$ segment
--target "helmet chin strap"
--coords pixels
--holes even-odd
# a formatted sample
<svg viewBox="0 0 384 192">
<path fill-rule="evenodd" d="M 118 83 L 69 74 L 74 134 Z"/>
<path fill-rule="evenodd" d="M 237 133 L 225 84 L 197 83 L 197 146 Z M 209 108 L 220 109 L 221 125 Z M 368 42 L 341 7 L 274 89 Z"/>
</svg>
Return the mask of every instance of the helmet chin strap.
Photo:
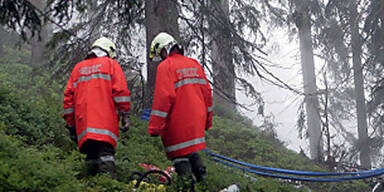
<svg viewBox="0 0 384 192">
<path fill-rule="evenodd" d="M 107 54 L 106 51 L 105 51 L 100 48 L 97 47 L 93 48 L 92 49 L 88 54 L 89 55 L 93 53 L 94 54 L 98 57 L 108 56 L 108 52 Z"/>
<path fill-rule="evenodd" d="M 160 56 L 154 56 L 152 59 L 153 62 L 159 62 L 163 60 Z"/>
</svg>

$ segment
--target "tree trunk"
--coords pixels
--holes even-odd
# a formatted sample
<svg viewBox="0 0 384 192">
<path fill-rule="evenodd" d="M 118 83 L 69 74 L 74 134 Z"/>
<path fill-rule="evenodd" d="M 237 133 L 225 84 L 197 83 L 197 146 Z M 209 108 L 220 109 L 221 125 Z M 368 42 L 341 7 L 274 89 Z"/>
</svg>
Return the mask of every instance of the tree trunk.
<svg viewBox="0 0 384 192">
<path fill-rule="evenodd" d="M 233 62 L 233 57 L 231 39 L 229 15 L 229 7 L 228 0 L 224 0 L 220 1 L 210 1 L 209 8 L 214 16 L 208 19 L 209 23 L 209 28 L 211 32 L 212 38 L 212 55 L 213 77 L 213 81 L 215 86 L 214 91 L 214 99 L 215 105 L 221 105 L 229 110 L 236 110 L 236 107 L 233 101 L 236 101 L 235 84 L 235 68 Z"/>
<path fill-rule="evenodd" d="M 321 161 L 323 155 L 321 133 L 321 124 L 320 117 L 318 109 L 319 107 L 319 103 L 318 98 L 316 94 L 317 90 L 314 62 L 314 58 L 311 35 L 311 29 L 310 16 L 309 5 L 310 1 L 304 0 L 294 0 L 296 8 L 296 25 L 299 30 L 299 35 L 301 58 L 303 76 L 303 80 L 305 97 L 305 103 L 307 119 L 307 124 L 309 136 L 310 148 L 310 152 L 311 158 L 317 161 Z"/>
<path fill-rule="evenodd" d="M 38 66 L 42 65 L 45 59 L 43 56 L 44 52 L 45 46 L 49 39 L 52 34 L 52 30 L 51 26 L 47 23 L 46 24 L 42 24 L 40 34 L 35 36 L 31 41 L 31 60 L 30 62 L 31 66 Z M 43 10 L 44 6 L 41 0 L 31 0 L 31 3 L 38 8 L 38 9 Z M 42 17 L 41 20 L 43 20 Z"/>
<path fill-rule="evenodd" d="M 98 7 L 97 1 L 91 0 L 87 0 L 87 6 L 88 16 L 90 20 L 94 20 L 97 15 L 97 5 Z M 102 33 L 101 32 L 101 25 L 103 25 L 98 22 L 100 22 L 97 18 L 96 21 L 92 22 L 95 23 L 91 27 L 92 34 L 90 35 L 92 36 L 91 38 L 92 42 L 101 37 Z"/>
<path fill-rule="evenodd" d="M 352 55 L 354 76 L 355 92 L 357 113 L 358 125 L 358 137 L 359 135 L 358 147 L 360 151 L 360 160 L 362 167 L 367 168 L 367 169 L 371 167 L 370 150 L 369 146 L 369 142 L 367 130 L 367 113 L 365 100 L 364 87 L 364 83 L 362 66 L 361 59 L 362 47 L 361 49 L 362 44 L 359 32 L 359 28 L 358 26 L 359 22 L 357 18 L 358 15 L 357 10 L 357 2 L 353 1 L 350 5 L 351 5 L 350 10 L 351 15 L 350 16 L 351 33 L 352 49 Z"/>
<path fill-rule="evenodd" d="M 146 29 L 147 51 L 147 84 L 145 94 L 144 108 L 151 108 L 156 76 L 156 70 L 159 62 L 154 62 L 149 60 L 149 54 L 150 46 L 151 42 L 156 35 L 161 32 L 166 32 L 173 36 L 177 40 L 179 40 L 179 31 L 177 19 L 178 17 L 178 12 L 177 8 L 176 1 L 172 0 L 152 0 L 150 1 L 146 1 L 145 7 L 146 21 Z"/>
<path fill-rule="evenodd" d="M 4 38 L 6 33 L 2 26 L 0 26 L 0 57 L 2 57 L 4 53 L 4 42 L 5 44 Z"/>
</svg>

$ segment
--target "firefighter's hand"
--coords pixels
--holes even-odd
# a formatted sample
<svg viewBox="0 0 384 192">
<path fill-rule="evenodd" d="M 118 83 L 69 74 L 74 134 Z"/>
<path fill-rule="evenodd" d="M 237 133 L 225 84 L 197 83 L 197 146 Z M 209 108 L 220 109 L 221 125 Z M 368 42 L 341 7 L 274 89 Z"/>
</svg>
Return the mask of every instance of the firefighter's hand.
<svg viewBox="0 0 384 192">
<path fill-rule="evenodd" d="M 124 132 L 128 131 L 130 127 L 130 114 L 128 113 L 121 113 L 122 120 L 122 124 L 121 131 Z"/>
<path fill-rule="evenodd" d="M 69 136 L 72 141 L 76 143 L 78 142 L 77 139 L 76 128 L 73 126 L 66 125 L 65 127 L 69 130 Z"/>
<path fill-rule="evenodd" d="M 159 135 L 154 134 L 150 134 L 152 138 L 153 137 L 158 137 Z"/>
</svg>

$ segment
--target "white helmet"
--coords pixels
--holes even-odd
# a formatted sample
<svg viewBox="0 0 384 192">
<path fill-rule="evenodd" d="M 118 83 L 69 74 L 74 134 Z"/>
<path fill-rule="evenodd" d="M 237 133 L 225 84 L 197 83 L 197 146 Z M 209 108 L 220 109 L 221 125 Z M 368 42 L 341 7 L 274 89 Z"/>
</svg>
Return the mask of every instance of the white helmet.
<svg viewBox="0 0 384 192">
<path fill-rule="evenodd" d="M 161 32 L 152 40 L 150 48 L 149 58 L 152 59 L 157 58 L 155 57 L 160 57 L 160 53 L 163 48 L 165 48 L 169 56 L 170 51 L 173 46 L 177 45 L 177 42 L 172 36 L 165 32 Z"/>
<path fill-rule="evenodd" d="M 95 48 L 99 48 L 107 52 L 109 56 L 109 57 L 113 59 L 117 57 L 116 51 L 116 47 L 114 43 L 109 39 L 105 37 L 102 37 L 98 39 L 92 44 L 91 49 Z"/>
</svg>

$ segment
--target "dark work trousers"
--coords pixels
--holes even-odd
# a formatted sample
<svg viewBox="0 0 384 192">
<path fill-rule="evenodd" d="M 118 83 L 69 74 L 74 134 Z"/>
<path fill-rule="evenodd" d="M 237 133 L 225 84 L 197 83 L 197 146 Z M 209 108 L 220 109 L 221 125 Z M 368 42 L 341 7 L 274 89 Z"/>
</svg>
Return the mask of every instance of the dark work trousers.
<svg viewBox="0 0 384 192">
<path fill-rule="evenodd" d="M 94 176 L 99 173 L 107 174 L 111 176 L 111 178 L 115 179 L 117 178 L 114 158 L 115 150 L 111 144 L 106 142 L 99 141 L 93 140 L 87 140 L 82 146 L 80 150 L 80 152 L 86 154 L 86 158 L 87 174 L 91 176 Z"/>
<path fill-rule="evenodd" d="M 185 156 L 177 157 L 172 159 L 172 164 L 174 165 L 176 173 L 177 173 L 182 183 L 183 190 L 184 192 L 185 188 L 191 186 L 192 189 L 193 187 L 193 176 L 195 177 L 197 182 L 203 181 L 203 177 L 206 173 L 206 167 L 205 167 L 199 154 L 195 152 Z"/>
</svg>

